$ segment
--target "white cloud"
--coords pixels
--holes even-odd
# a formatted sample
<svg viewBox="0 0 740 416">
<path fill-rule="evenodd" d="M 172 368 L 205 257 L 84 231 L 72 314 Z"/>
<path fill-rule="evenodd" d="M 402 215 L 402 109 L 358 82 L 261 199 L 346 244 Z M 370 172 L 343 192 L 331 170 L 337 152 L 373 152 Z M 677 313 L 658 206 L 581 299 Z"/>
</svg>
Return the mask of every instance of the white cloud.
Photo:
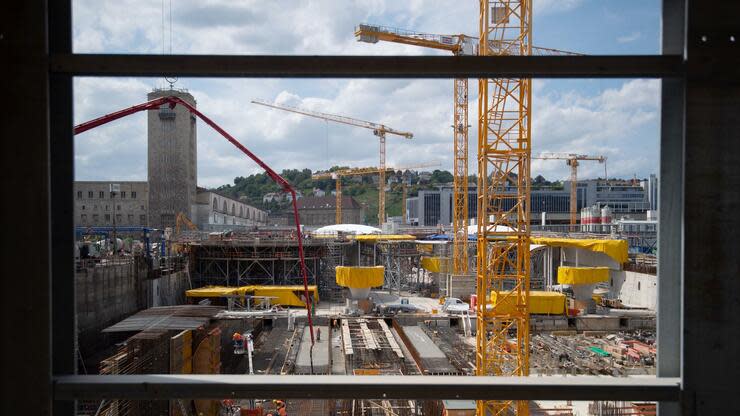
<svg viewBox="0 0 740 416">
<path fill-rule="evenodd" d="M 641 38 L 642 34 L 638 31 L 636 31 L 629 34 L 617 37 L 616 39 L 618 43 L 623 43 L 621 44 L 633 42 Z"/>
<path fill-rule="evenodd" d="M 375 166 L 378 162 L 378 140 L 370 130 L 355 128 L 254 105 L 249 100 L 259 98 L 318 111 L 351 116 L 415 133 L 411 141 L 392 136 L 387 139 L 387 165 L 406 166 L 436 160 L 446 169 L 452 168 L 452 80 L 238 79 L 180 80 L 175 86 L 189 88 L 203 111 L 276 170 L 299 168 L 323 169 L 332 165 Z M 194 0 L 173 2 L 173 53 L 394 54 L 444 54 L 417 47 L 386 43 L 376 45 L 356 42 L 352 34 L 356 23 L 367 22 L 440 33 L 477 33 L 477 3 L 452 8 L 426 1 L 395 2 L 379 0 L 342 3 L 331 1 L 295 2 L 288 7 L 282 2 Z M 559 93 L 562 84 L 557 80 L 534 81 L 533 134 L 534 151 L 575 151 L 608 155 L 610 171 L 625 173 L 655 171 L 656 144 L 648 146 L 645 157 L 621 154 L 630 150 L 632 137 L 645 142 L 645 130 L 657 125 L 657 82 L 639 80 L 626 82 L 620 87 L 586 95 L 578 87 Z M 161 53 L 162 47 L 161 2 L 76 0 L 74 4 L 74 40 L 76 52 L 110 52 Z M 146 116 L 139 114 L 96 129 L 76 137 L 76 175 L 78 179 L 146 179 Z M 107 79 L 84 78 L 75 80 L 75 122 L 79 122 L 144 101 L 147 93 L 155 86 L 163 86 L 162 79 Z M 236 177 L 258 172 L 260 168 L 203 123 L 198 123 L 198 170 L 200 186 L 216 186 L 231 182 Z M 470 173 L 475 172 L 477 82 L 470 80 Z M 582 1 L 535 0 L 535 13 L 545 14 L 578 8 Z M 558 162 L 534 163 L 533 173 L 542 172 L 549 178 L 568 175 Z M 597 169 L 584 165 L 582 175 L 598 174 Z"/>
<path fill-rule="evenodd" d="M 642 176 L 656 171 L 658 142 L 657 123 L 659 116 L 659 81 L 638 79 L 625 82 L 621 87 L 607 89 L 597 95 L 589 96 L 574 90 L 568 92 L 536 94 L 533 100 L 533 155 L 545 152 L 557 152 L 580 153 L 608 157 L 609 176 L 628 177 L 637 174 Z M 548 178 L 560 179 L 567 178 L 569 174 L 564 164 L 557 161 L 533 161 L 533 175 L 540 174 Z M 603 176 L 603 166 L 584 162 L 579 172 L 580 177 Z"/>
</svg>

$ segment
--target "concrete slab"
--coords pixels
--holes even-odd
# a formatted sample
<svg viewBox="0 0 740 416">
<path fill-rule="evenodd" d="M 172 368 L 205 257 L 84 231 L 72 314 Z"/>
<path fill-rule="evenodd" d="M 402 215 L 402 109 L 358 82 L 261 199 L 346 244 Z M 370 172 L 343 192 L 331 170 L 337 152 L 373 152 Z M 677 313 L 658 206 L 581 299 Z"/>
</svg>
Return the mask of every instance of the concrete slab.
<svg viewBox="0 0 740 416">
<path fill-rule="evenodd" d="M 412 354 L 425 374 L 455 374 L 459 372 L 450 362 L 445 354 L 419 326 L 404 326 L 402 328 L 408 342 Z"/>
<path fill-rule="evenodd" d="M 326 326 L 318 326 L 313 329 L 321 331 L 321 339 L 316 341 L 311 354 L 311 346 L 310 331 L 308 327 L 304 328 L 298 353 L 295 364 L 295 374 L 312 374 L 312 365 L 311 361 L 313 361 L 313 374 L 330 374 L 330 356 L 331 340 L 329 339 L 329 328 Z"/>
</svg>

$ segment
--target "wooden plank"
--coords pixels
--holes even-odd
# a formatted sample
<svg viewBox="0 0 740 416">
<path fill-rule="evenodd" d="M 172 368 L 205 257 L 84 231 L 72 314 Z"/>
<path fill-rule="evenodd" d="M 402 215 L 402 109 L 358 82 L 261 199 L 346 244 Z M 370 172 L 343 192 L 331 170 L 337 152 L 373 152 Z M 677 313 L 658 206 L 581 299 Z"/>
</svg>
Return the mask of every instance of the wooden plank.
<svg viewBox="0 0 740 416">
<path fill-rule="evenodd" d="M 342 338 L 344 347 L 344 351 L 345 355 L 352 355 L 353 351 L 352 342 L 350 332 L 349 325 L 347 320 L 342 320 Z"/>
<path fill-rule="evenodd" d="M 396 341 L 395 338 L 386 323 L 383 319 L 379 319 L 378 322 L 385 335 L 388 342 L 391 347 L 396 354 L 402 360 L 404 357 L 403 353 L 399 345 Z"/>
</svg>

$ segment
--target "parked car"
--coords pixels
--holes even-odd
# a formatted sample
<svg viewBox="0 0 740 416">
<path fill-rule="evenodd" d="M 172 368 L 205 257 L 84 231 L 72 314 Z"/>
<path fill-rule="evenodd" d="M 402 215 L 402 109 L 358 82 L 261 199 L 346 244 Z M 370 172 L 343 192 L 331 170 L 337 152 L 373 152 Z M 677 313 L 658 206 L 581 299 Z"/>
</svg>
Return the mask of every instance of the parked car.
<svg viewBox="0 0 740 416">
<path fill-rule="evenodd" d="M 467 313 L 470 309 L 470 305 L 457 298 L 446 298 L 444 303 L 442 307 L 442 311 L 449 314 L 462 314 Z"/>
<path fill-rule="evenodd" d="M 381 315 L 395 315 L 399 313 L 414 313 L 420 311 L 420 308 L 412 304 L 397 304 L 377 305 L 377 313 Z"/>
</svg>

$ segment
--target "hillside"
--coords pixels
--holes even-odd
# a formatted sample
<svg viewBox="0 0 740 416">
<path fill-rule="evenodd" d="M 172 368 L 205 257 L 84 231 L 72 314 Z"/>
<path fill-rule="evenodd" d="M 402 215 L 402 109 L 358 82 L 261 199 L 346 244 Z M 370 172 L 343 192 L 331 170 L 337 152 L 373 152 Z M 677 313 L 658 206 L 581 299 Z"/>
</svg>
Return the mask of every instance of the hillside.
<svg viewBox="0 0 740 416">
<path fill-rule="evenodd" d="M 264 173 L 234 178 L 234 184 L 224 185 L 217 188 L 219 192 L 257 207 L 272 212 L 277 212 L 288 207 L 288 201 L 274 202 L 264 202 L 263 197 L 270 193 L 279 192 L 280 188 Z M 364 176 L 345 177 L 342 182 L 342 188 L 344 195 L 351 196 L 366 207 L 366 222 L 372 224 L 377 223 L 378 197 L 377 185 L 373 181 L 373 174 Z M 436 170 L 425 174 L 411 171 L 391 173 L 387 174 L 387 178 L 395 177 L 399 182 L 404 176 L 413 184 L 408 187 L 408 196 L 415 196 L 419 189 L 432 189 L 439 185 L 448 184 L 452 181 L 452 174 L 446 171 Z M 308 169 L 298 170 L 294 169 L 282 170 L 281 175 L 295 187 L 305 197 L 313 194 L 314 189 L 320 189 L 329 194 L 335 190 L 336 184 L 333 179 L 323 179 L 317 180 L 311 179 L 312 171 Z M 402 187 L 400 183 L 394 183 L 386 193 L 386 211 L 388 216 L 400 216 L 402 212 Z M 335 166 L 330 171 L 346 168 Z"/>
</svg>

